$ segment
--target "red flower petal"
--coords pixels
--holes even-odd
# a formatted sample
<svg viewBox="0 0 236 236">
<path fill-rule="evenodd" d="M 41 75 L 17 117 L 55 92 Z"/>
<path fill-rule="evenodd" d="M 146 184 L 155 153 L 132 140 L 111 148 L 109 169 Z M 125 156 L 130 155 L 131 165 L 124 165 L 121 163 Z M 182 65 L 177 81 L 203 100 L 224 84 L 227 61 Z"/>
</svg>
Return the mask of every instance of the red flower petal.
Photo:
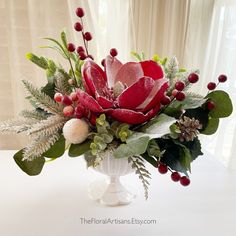
<svg viewBox="0 0 236 236">
<path fill-rule="evenodd" d="M 94 96 L 96 92 L 101 95 L 104 95 L 104 92 L 108 92 L 106 78 L 105 72 L 92 60 L 88 59 L 86 61 L 82 67 L 82 71 L 83 79 L 84 84 L 86 84 L 85 88 L 87 92 L 93 96 Z"/>
<path fill-rule="evenodd" d="M 120 69 L 116 75 L 115 79 L 115 83 L 119 81 L 128 86 L 130 86 L 136 82 L 139 78 L 143 77 L 144 74 L 143 73 L 142 67 L 140 63 L 133 62 L 129 62 L 125 64 L 120 68 Z"/>
<path fill-rule="evenodd" d="M 139 124 L 147 121 L 154 117 L 159 109 L 160 109 L 160 105 L 158 104 L 155 108 L 149 111 L 148 113 L 144 114 L 141 112 L 134 111 L 132 110 L 119 108 L 115 109 L 111 109 L 106 112 L 110 115 L 110 116 L 116 120 L 129 124 Z"/>
<path fill-rule="evenodd" d="M 140 63 L 145 77 L 146 76 L 153 78 L 155 80 L 162 78 L 163 78 L 164 74 L 161 66 L 154 61 L 150 60 L 149 61 L 145 61 L 141 62 Z"/>
<path fill-rule="evenodd" d="M 100 97 L 96 97 L 97 102 L 105 109 L 107 109 L 113 107 L 113 104 L 114 102 L 107 99 L 108 98 Z"/>
<path fill-rule="evenodd" d="M 113 87 L 114 85 L 115 78 L 118 71 L 119 71 L 123 64 L 118 60 L 116 58 L 109 55 L 109 56 L 106 57 L 105 62 L 105 68 L 108 84 L 109 88 Z"/>
<path fill-rule="evenodd" d="M 121 108 L 131 109 L 135 109 L 141 104 L 148 98 L 151 91 L 152 91 L 155 84 L 155 82 L 152 78 L 146 77 L 142 77 L 135 83 L 122 92 L 117 98 L 118 106 Z"/>
<path fill-rule="evenodd" d="M 146 100 L 136 108 L 139 109 L 143 112 L 145 112 L 153 108 L 156 104 L 160 103 L 160 102 L 163 97 L 165 92 L 169 86 L 168 84 L 168 80 L 166 78 L 160 79 L 159 79 L 155 81 L 155 84 L 152 90 Z"/>
<path fill-rule="evenodd" d="M 79 102 L 86 108 L 94 112 L 101 113 L 105 111 L 103 109 L 96 100 L 91 96 L 85 92 L 80 89 L 76 89 L 78 90 L 76 91 Z"/>
</svg>

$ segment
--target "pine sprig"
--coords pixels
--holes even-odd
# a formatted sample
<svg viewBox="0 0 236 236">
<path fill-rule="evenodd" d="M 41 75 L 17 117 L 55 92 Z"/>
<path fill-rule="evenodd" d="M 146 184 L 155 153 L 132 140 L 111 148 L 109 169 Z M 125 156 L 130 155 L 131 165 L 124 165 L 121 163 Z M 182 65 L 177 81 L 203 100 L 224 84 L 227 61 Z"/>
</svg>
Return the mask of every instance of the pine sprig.
<svg viewBox="0 0 236 236">
<path fill-rule="evenodd" d="M 0 132 L 3 133 L 21 133 L 26 131 L 31 128 L 34 123 L 35 125 L 35 121 L 29 120 L 18 119 L 15 119 L 6 121 L 0 123 Z"/>
<path fill-rule="evenodd" d="M 62 114 L 62 106 L 57 103 L 51 98 L 39 89 L 35 88 L 30 82 L 23 80 L 23 83 L 25 87 L 30 94 L 34 99 L 38 107 L 49 113 L 56 114 Z"/>
<path fill-rule="evenodd" d="M 47 136 L 54 135 L 56 132 L 57 134 L 59 130 L 63 128 L 64 125 L 67 120 L 65 117 L 60 116 L 56 115 L 52 115 L 45 120 L 43 120 L 36 124 L 30 129 L 27 132 L 28 135 L 36 135 L 40 134 L 42 136 Z"/>
<path fill-rule="evenodd" d="M 55 79 L 56 90 L 61 93 L 64 94 L 70 94 L 72 92 L 71 87 L 68 82 L 68 81 L 70 78 L 70 77 L 64 70 L 60 69 L 59 69 L 57 73 L 56 73 L 54 77 Z"/>
<path fill-rule="evenodd" d="M 55 135 L 47 136 L 39 136 L 32 140 L 32 141 L 24 150 L 23 156 L 23 160 L 26 160 L 31 161 L 36 158 L 41 156 L 44 153 L 50 149 L 55 143 L 55 142 L 59 140 L 60 136 L 59 134 L 53 134 Z"/>
<path fill-rule="evenodd" d="M 35 120 L 39 121 L 44 120 L 48 118 L 48 114 L 47 116 L 46 114 L 42 112 L 38 112 L 37 110 L 28 111 L 30 110 L 24 110 L 22 111 L 21 111 L 20 115 L 26 119 L 31 120 Z"/>
<path fill-rule="evenodd" d="M 171 58 L 170 58 L 167 64 L 166 69 L 166 77 L 170 79 L 170 83 L 172 84 L 172 82 L 176 75 L 179 70 L 178 62 L 176 57 L 174 56 Z"/>
<path fill-rule="evenodd" d="M 132 168 L 136 170 L 135 172 L 139 177 L 140 181 L 141 180 L 144 190 L 145 199 L 147 200 L 148 198 L 148 191 L 149 183 L 147 179 L 149 179 L 151 178 L 151 174 L 149 173 L 145 167 L 144 162 L 143 164 L 143 159 L 142 159 L 139 157 L 129 157 L 128 160 L 129 163 L 132 163 Z"/>
</svg>

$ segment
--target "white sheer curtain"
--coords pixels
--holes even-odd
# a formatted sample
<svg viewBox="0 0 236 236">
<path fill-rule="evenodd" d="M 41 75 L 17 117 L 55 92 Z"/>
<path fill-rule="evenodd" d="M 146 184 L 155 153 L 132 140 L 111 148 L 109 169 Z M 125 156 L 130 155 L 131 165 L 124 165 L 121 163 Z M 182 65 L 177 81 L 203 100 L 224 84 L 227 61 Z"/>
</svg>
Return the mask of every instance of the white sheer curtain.
<svg viewBox="0 0 236 236">
<path fill-rule="evenodd" d="M 209 81 L 217 81 L 217 76 L 222 73 L 227 74 L 229 78 L 228 82 L 220 86 L 228 91 L 235 103 L 236 72 L 234 64 L 236 63 L 236 29 L 235 25 L 236 19 L 236 1 L 232 0 L 190 0 L 192 1 L 184 0 L 131 0 L 132 7 L 133 25 L 132 43 L 133 48 L 139 51 L 143 51 L 149 57 L 156 53 L 162 56 L 169 56 L 176 55 L 181 65 L 187 68 L 198 68 L 201 72 L 201 81 L 192 87 L 194 91 L 206 93 L 206 86 Z M 202 136 L 204 149 L 221 160 L 226 165 L 236 169 L 236 152 L 234 148 L 236 144 L 236 122 L 235 113 L 227 119 L 222 120 L 220 128 L 216 134 L 212 136 Z"/>
<path fill-rule="evenodd" d="M 38 49 L 37 46 L 45 43 L 41 38 L 47 36 L 57 38 L 62 28 L 67 28 L 69 39 L 81 45 L 82 39 L 73 29 L 73 25 L 77 18 L 73 10 L 80 5 L 86 9 L 85 28 L 93 33 L 94 39 L 90 44 L 90 51 L 95 57 L 98 62 L 109 53 L 109 48 L 116 47 L 119 52 L 119 58 L 124 61 L 128 60 L 130 50 L 143 51 L 149 59 L 155 52 L 161 56 L 168 56 L 175 55 L 179 58 L 180 64 L 189 68 L 194 67 L 201 69 L 201 83 L 194 88 L 203 92 L 208 81 L 215 80 L 219 73 L 228 74 L 229 80 L 225 87 L 235 102 L 236 72 L 235 68 L 236 56 L 236 29 L 235 25 L 236 19 L 236 1 L 229 0 L 116 0 L 34 0 L 0 0 L 0 110 L 0 120 L 16 117 L 20 110 L 27 106 L 24 97 L 25 93 L 21 85 L 21 80 L 26 78 L 39 85 L 45 83 L 43 71 L 24 59 L 24 54 L 30 51 L 60 60 L 56 54 L 47 50 Z M 236 162 L 234 146 L 236 142 L 236 121 L 235 114 L 222 122 L 219 132 L 215 135 L 206 139 L 205 148 L 214 155 L 218 157 L 227 165 L 236 167 Z M 0 136 L 0 148 L 10 149 L 22 147 L 26 140 L 12 135 Z"/>
<path fill-rule="evenodd" d="M 235 108 L 232 116 L 223 120 L 220 125 L 217 135 L 208 138 L 206 148 L 228 166 L 232 168 L 236 169 L 236 151 L 235 147 L 236 143 L 236 76 L 236 67 L 235 69 L 236 60 L 236 1 L 230 0 L 216 0 L 214 3 L 213 13 L 211 25 L 210 37 L 208 42 L 203 69 L 203 74 L 205 81 L 215 80 L 220 73 L 224 73 L 228 75 L 228 82 L 219 88 L 225 88 L 232 98 L 234 107 Z M 200 90 L 204 90 L 203 86 Z"/>
<path fill-rule="evenodd" d="M 41 85 L 46 82 L 44 72 L 25 59 L 25 52 L 31 52 L 53 58 L 57 61 L 66 66 L 68 63 L 55 53 L 49 50 L 41 49 L 37 47 L 47 43 L 41 38 L 46 37 L 59 38 L 61 31 L 66 27 L 69 40 L 78 44 L 82 44 L 81 36 L 73 30 L 73 26 L 77 19 L 75 9 L 79 6 L 85 7 L 86 17 L 84 18 L 86 30 L 92 32 L 94 38 L 89 45 L 90 53 L 94 55 L 98 62 L 109 53 L 110 47 L 116 47 L 119 52 L 119 58 L 123 60 L 127 60 L 130 51 L 128 37 L 128 23 L 129 1 L 125 0 L 118 0 L 114 1 L 110 0 L 39 0 L 0 0 L 0 85 L 0 121 L 12 118 L 16 118 L 19 112 L 28 105 L 24 98 L 26 95 L 21 82 L 22 79 L 26 79 L 31 80 L 34 84 Z M 0 135 L 0 149 L 16 149 L 22 147 L 27 141 L 26 137 L 13 135 Z"/>
</svg>

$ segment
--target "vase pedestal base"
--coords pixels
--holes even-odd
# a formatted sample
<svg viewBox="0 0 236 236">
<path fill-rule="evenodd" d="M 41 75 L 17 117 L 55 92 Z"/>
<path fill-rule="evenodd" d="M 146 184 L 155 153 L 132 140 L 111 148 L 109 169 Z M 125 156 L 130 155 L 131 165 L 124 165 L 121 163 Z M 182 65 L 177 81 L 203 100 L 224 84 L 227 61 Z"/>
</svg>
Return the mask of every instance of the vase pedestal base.
<svg viewBox="0 0 236 236">
<path fill-rule="evenodd" d="M 104 180 L 96 181 L 90 184 L 88 189 L 89 197 L 93 200 L 100 202 L 102 205 L 111 206 L 117 206 L 130 204 L 136 196 L 128 191 L 121 183 L 119 177 L 115 176 L 113 177 L 105 178 Z"/>
</svg>

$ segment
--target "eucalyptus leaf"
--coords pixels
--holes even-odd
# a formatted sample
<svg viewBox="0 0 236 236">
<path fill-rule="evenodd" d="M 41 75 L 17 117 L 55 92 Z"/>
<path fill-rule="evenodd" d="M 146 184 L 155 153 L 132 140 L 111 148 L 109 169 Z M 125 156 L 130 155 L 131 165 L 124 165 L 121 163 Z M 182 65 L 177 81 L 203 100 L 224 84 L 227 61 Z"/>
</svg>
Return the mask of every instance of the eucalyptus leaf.
<svg viewBox="0 0 236 236">
<path fill-rule="evenodd" d="M 31 176 L 34 176 L 40 174 L 42 170 L 45 163 L 45 159 L 44 157 L 40 157 L 33 159 L 35 160 L 30 161 L 24 160 L 26 161 L 22 161 L 23 157 L 23 149 L 19 151 L 13 157 L 16 163 L 21 169 L 23 171 L 27 174 Z"/>
<path fill-rule="evenodd" d="M 65 150 L 65 139 L 63 135 L 62 134 L 57 142 L 56 140 L 56 143 L 47 151 L 43 154 L 43 156 L 49 158 L 54 158 L 52 159 L 60 157 L 64 154 Z"/>
<path fill-rule="evenodd" d="M 129 143 L 125 144 L 121 144 L 114 152 L 114 157 L 116 158 L 120 158 L 133 156 L 137 156 L 146 152 L 147 147 L 149 142 L 149 137 L 147 136 L 143 137 L 140 137 L 140 138 L 129 141 Z"/>
<path fill-rule="evenodd" d="M 69 151 L 68 153 L 70 157 L 77 157 L 82 155 L 88 151 L 90 150 L 90 145 L 92 142 L 92 140 L 87 140 L 82 143 L 80 144 L 71 144 L 70 149 L 69 147 Z"/>
<path fill-rule="evenodd" d="M 199 98 L 188 96 L 182 101 L 178 101 L 176 100 L 169 106 L 172 107 L 181 107 L 183 109 L 193 109 L 199 107 L 200 107 L 205 103 L 207 99 L 201 98 Z"/>
<path fill-rule="evenodd" d="M 215 108 L 209 112 L 209 115 L 213 118 L 221 118 L 230 116 L 233 110 L 233 107 L 232 102 L 228 94 L 224 91 L 220 90 L 217 90 L 210 93 L 205 97 L 208 99 L 209 99 L 214 102 L 215 106 Z"/>
<path fill-rule="evenodd" d="M 210 135 L 214 134 L 217 130 L 219 125 L 219 120 L 220 122 L 219 118 L 215 118 L 209 117 L 208 123 L 206 127 L 201 133 L 206 135 Z"/>
</svg>

